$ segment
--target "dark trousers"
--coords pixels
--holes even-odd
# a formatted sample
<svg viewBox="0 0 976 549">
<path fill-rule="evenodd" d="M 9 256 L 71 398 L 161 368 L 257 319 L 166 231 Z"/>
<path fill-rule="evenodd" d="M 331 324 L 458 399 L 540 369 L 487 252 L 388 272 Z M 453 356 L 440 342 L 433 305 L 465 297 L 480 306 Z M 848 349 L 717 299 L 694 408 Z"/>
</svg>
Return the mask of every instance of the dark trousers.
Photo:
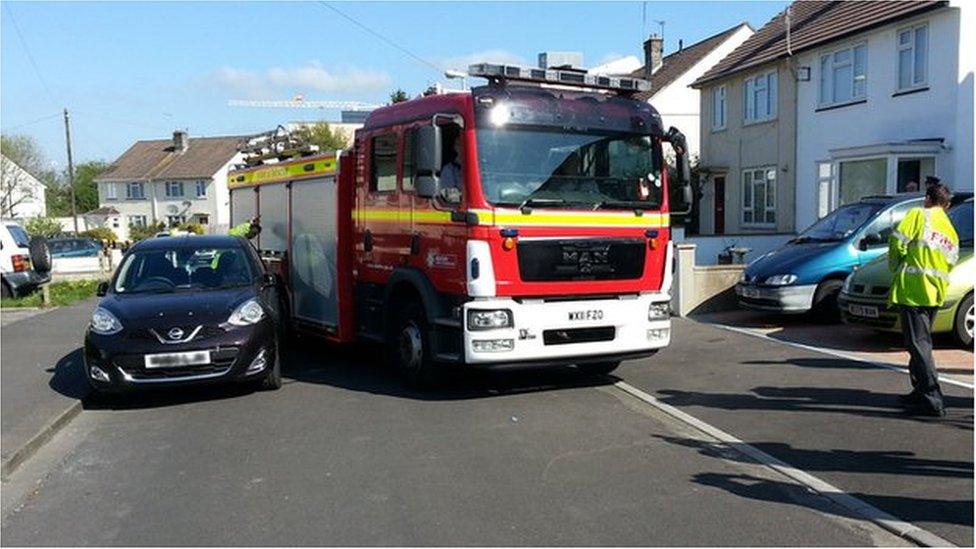
<svg viewBox="0 0 976 549">
<path fill-rule="evenodd" d="M 899 309 L 901 325 L 907 348 L 911 357 L 909 365 L 910 377 L 914 392 L 929 406 L 936 410 L 941 410 L 943 406 L 943 397 L 938 381 L 938 376 L 932 352 L 933 347 L 932 343 L 931 328 L 937 308 L 933 307 L 915 307 L 901 306 Z"/>
</svg>

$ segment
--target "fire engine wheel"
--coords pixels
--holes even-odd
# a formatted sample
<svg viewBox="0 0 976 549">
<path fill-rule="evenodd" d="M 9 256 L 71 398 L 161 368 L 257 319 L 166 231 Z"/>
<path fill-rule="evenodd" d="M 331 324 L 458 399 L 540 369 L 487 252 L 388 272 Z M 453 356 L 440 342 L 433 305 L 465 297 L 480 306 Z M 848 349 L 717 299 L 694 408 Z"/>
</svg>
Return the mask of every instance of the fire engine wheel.
<svg viewBox="0 0 976 549">
<path fill-rule="evenodd" d="M 410 386 L 426 386 L 431 384 L 436 378 L 435 364 L 431 358 L 428 340 L 428 326 L 425 313 L 420 303 L 412 302 L 402 309 L 401 313 L 397 317 L 397 321 L 389 343 L 393 361 L 396 368 Z"/>
<path fill-rule="evenodd" d="M 622 361 L 609 361 L 607 362 L 600 362 L 576 365 L 578 369 L 583 372 L 590 375 L 605 375 L 609 374 L 618 368 Z"/>
</svg>

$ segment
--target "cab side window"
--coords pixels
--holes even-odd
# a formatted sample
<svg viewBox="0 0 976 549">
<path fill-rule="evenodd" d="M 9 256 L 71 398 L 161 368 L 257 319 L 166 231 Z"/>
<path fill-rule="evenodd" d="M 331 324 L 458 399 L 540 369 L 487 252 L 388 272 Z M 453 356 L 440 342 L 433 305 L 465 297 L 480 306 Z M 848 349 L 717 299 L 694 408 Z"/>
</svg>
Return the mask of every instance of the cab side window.
<svg viewBox="0 0 976 549">
<path fill-rule="evenodd" d="M 405 131 L 403 135 L 404 138 L 402 164 L 403 162 L 402 189 L 405 191 L 412 191 L 414 188 L 415 166 L 414 157 L 414 147 L 416 136 L 416 131 L 413 127 Z"/>
<path fill-rule="evenodd" d="M 390 192 L 396 190 L 397 176 L 397 136 L 394 132 L 376 136 L 372 138 L 372 142 L 370 192 Z"/>
</svg>

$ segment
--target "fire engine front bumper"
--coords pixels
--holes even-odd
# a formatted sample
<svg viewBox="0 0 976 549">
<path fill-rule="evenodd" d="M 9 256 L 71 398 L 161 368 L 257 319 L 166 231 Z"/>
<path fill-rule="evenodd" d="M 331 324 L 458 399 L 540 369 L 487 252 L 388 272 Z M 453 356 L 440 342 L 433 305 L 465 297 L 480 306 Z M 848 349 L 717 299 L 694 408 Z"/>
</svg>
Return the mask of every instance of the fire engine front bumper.
<svg viewBox="0 0 976 549">
<path fill-rule="evenodd" d="M 472 301 L 465 304 L 462 318 L 464 323 L 463 338 L 464 363 L 472 365 L 487 366 L 497 365 L 570 364 L 585 362 L 620 360 L 648 356 L 670 343 L 671 325 L 668 304 L 671 297 L 660 292 L 591 300 L 583 299 L 522 299 L 500 298 Z M 509 311 L 510 326 L 478 329 L 472 315 L 490 311 Z"/>
</svg>

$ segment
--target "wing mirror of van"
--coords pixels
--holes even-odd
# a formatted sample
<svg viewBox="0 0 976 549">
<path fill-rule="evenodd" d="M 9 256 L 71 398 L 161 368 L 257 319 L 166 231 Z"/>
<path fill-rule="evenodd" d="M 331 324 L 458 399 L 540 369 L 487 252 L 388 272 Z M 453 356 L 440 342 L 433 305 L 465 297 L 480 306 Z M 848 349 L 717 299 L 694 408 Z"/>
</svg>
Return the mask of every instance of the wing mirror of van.
<svg viewBox="0 0 976 549">
<path fill-rule="evenodd" d="M 880 246 L 884 244 L 885 242 L 882 236 L 878 233 L 867 233 L 859 242 L 858 247 L 861 251 L 865 251 L 871 248 Z"/>
<path fill-rule="evenodd" d="M 414 160 L 416 173 L 415 182 L 415 187 L 417 195 L 424 198 L 433 198 L 438 190 L 438 176 L 442 163 L 442 136 L 441 127 L 434 125 L 419 127 L 416 132 L 416 140 L 414 148 Z"/>
</svg>

